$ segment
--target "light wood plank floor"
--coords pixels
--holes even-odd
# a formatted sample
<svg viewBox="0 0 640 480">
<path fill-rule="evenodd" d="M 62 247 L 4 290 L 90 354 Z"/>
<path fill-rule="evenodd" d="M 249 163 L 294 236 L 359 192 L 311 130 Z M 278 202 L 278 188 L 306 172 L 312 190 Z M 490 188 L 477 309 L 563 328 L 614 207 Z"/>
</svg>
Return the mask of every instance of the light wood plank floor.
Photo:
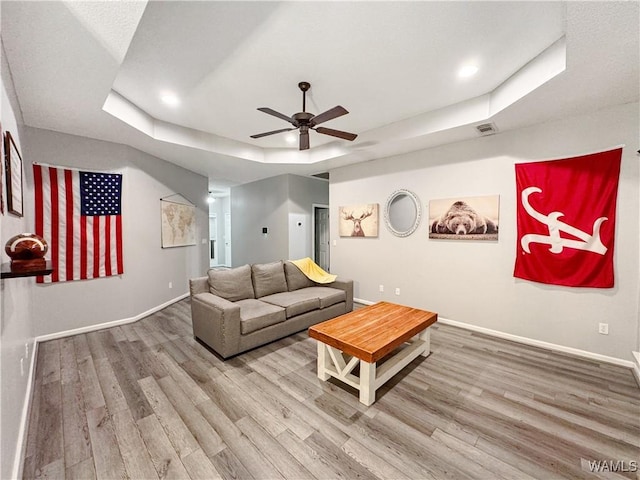
<svg viewBox="0 0 640 480">
<path fill-rule="evenodd" d="M 378 392 L 378 400 L 370 408 L 360 404 L 355 391 L 316 378 L 316 343 L 303 332 L 223 362 L 192 338 L 189 300 L 184 300 L 133 324 L 42 343 L 39 348 L 24 467 L 24 478 L 84 478 L 329 479 L 472 479 L 639 478 L 633 471 L 590 473 L 589 462 L 600 460 L 613 461 L 618 470 L 631 470 L 640 455 L 640 391 L 630 370 L 525 346 L 444 325 L 432 326 L 432 355 L 418 358 Z"/>
</svg>

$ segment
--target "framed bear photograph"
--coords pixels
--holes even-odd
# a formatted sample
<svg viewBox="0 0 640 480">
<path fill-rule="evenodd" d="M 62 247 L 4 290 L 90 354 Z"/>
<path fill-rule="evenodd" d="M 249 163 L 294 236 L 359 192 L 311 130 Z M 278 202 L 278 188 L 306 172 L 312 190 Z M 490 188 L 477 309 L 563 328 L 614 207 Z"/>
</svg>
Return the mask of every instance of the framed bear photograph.
<svg viewBox="0 0 640 480">
<path fill-rule="evenodd" d="M 499 229 L 499 195 L 491 195 L 487 196 L 464 197 L 430 200 L 429 205 L 429 238 L 436 239 L 498 241 Z"/>
</svg>

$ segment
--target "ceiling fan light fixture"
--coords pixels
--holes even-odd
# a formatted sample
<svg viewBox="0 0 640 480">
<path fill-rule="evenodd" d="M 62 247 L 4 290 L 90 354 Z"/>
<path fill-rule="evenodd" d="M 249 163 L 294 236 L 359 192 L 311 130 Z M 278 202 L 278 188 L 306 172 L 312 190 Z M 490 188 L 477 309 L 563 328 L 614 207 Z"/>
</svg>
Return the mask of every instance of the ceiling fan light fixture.
<svg viewBox="0 0 640 480">
<path fill-rule="evenodd" d="M 302 112 L 298 112 L 290 116 L 283 114 L 268 107 L 259 107 L 258 110 L 286 121 L 292 125 L 292 128 L 285 128 L 253 135 L 249 137 L 255 139 L 292 130 L 299 130 L 299 150 L 306 150 L 310 148 L 309 135 L 309 130 L 313 130 L 319 133 L 347 140 L 352 141 L 357 137 L 357 134 L 350 133 L 328 128 L 318 127 L 318 125 L 349 113 L 345 108 L 339 105 L 317 115 L 315 115 L 306 111 L 306 93 L 311 87 L 310 82 L 300 82 L 298 86 L 303 95 Z M 291 141 L 287 137 L 286 141 Z"/>
</svg>

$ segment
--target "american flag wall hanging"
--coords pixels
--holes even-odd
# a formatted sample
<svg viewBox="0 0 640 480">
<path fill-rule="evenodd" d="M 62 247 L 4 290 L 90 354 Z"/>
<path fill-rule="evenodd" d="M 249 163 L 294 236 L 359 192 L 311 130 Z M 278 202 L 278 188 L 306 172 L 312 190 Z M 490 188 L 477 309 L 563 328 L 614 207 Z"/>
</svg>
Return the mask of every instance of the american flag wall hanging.
<svg viewBox="0 0 640 480">
<path fill-rule="evenodd" d="M 122 174 L 88 171 L 33 164 L 35 200 L 35 232 L 49 242 L 53 272 L 51 276 L 37 276 L 37 283 L 46 283 L 89 279 L 123 274 L 122 222 L 121 211 L 122 183 Z"/>
</svg>

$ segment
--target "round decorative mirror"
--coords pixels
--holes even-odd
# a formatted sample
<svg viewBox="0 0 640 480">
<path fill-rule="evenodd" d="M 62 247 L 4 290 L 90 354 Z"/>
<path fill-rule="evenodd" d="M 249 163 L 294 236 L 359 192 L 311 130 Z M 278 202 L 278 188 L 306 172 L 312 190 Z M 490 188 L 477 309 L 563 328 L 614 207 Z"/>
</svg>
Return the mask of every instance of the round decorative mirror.
<svg viewBox="0 0 640 480">
<path fill-rule="evenodd" d="M 418 197 L 411 191 L 405 189 L 401 189 L 392 193 L 386 202 L 384 218 L 387 228 L 395 235 L 401 237 L 405 237 L 413 233 L 417 228 L 421 219 L 421 206 Z"/>
</svg>

